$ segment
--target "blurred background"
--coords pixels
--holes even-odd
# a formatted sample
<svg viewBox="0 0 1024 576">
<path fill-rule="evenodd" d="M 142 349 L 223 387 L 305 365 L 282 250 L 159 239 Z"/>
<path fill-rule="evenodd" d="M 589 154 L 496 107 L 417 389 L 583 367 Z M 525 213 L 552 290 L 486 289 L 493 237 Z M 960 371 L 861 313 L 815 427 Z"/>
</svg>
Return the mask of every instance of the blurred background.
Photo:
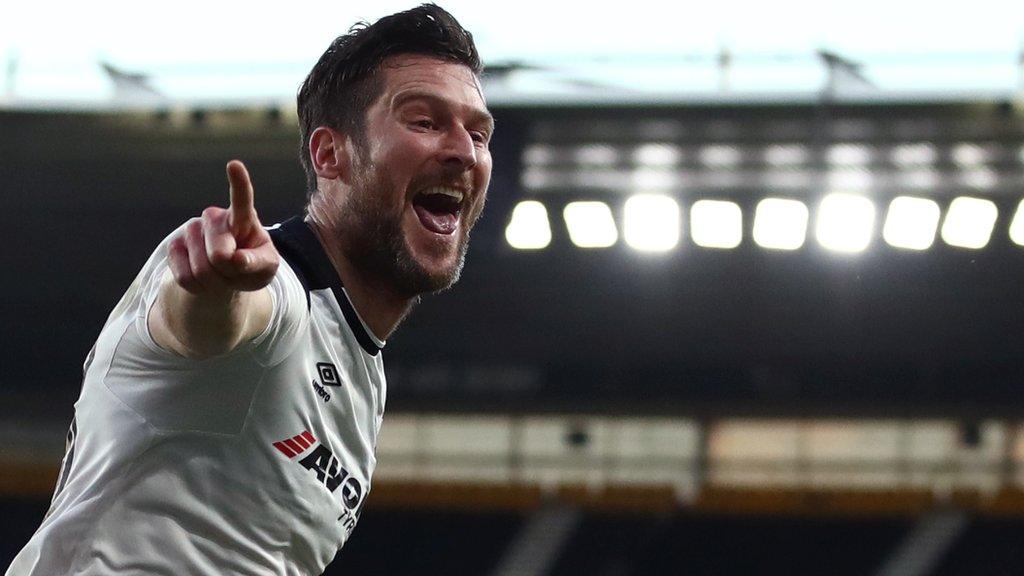
<svg viewBox="0 0 1024 576">
<path fill-rule="evenodd" d="M 454 0 L 444 5 L 475 35 L 486 63 L 485 92 L 497 122 L 493 186 L 460 283 L 450 292 L 425 299 L 384 351 L 390 389 L 373 492 L 357 529 L 327 574 L 607 575 L 690 574 L 970 575 L 1019 574 L 1024 566 L 1024 273 L 1024 5 L 988 0 L 947 8 L 920 1 L 726 3 L 670 9 L 647 0 L 615 5 L 523 1 L 505 8 Z M 0 220 L 3 224 L 0 385 L 0 567 L 5 567 L 39 524 L 48 505 L 80 382 L 81 364 L 111 309 L 159 240 L 208 204 L 226 204 L 223 165 L 233 157 L 247 161 L 265 224 L 302 212 L 304 197 L 293 97 L 298 85 L 329 42 L 354 22 L 412 7 L 412 3 L 303 3 L 303 9 L 187 1 L 158 12 L 114 0 L 85 3 L 8 3 L 0 24 Z"/>
</svg>

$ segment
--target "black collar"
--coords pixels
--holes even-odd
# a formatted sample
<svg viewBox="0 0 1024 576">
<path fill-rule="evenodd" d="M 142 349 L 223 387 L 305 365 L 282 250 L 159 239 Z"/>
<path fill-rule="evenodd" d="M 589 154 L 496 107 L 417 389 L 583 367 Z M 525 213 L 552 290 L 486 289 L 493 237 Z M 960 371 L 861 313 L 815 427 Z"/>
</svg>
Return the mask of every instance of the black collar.
<svg viewBox="0 0 1024 576">
<path fill-rule="evenodd" d="M 349 326 L 362 348 L 370 355 L 377 355 L 381 349 L 369 335 L 344 291 L 342 282 L 312 228 L 300 216 L 295 216 L 268 231 L 276 248 L 280 254 L 289 264 L 306 290 L 307 306 L 310 305 L 310 291 L 327 288 L 331 289 Z"/>
</svg>

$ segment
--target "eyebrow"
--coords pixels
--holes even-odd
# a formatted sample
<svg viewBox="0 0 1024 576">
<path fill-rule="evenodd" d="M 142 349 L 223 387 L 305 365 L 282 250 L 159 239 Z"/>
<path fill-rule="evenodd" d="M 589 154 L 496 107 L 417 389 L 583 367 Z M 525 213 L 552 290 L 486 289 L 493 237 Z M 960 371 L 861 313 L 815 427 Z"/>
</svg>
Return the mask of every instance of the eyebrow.
<svg viewBox="0 0 1024 576">
<path fill-rule="evenodd" d="M 449 99 L 432 92 L 420 90 L 409 90 L 398 93 L 392 100 L 392 109 L 396 109 L 411 101 L 418 100 L 424 100 L 439 105 L 461 107 L 453 102 Z M 480 122 L 486 125 L 488 133 L 494 133 L 495 121 L 493 115 L 487 110 L 474 107 L 470 107 L 471 122 Z"/>
</svg>

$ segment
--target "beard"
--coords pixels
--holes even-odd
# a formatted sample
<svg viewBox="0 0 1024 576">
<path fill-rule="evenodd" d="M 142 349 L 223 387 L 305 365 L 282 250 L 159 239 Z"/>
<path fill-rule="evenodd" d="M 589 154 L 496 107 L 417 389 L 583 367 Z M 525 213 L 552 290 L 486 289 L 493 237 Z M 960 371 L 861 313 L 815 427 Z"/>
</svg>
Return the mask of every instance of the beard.
<svg viewBox="0 0 1024 576">
<path fill-rule="evenodd" d="M 457 257 L 453 265 L 436 272 L 429 271 L 415 259 L 405 237 L 402 222 L 405 204 L 396 208 L 387 206 L 387 199 L 392 197 L 397 186 L 387 175 L 385 170 L 378 170 L 373 166 L 358 161 L 360 165 L 355 173 L 367 175 L 357 181 L 342 210 L 339 228 L 348 258 L 357 268 L 389 284 L 399 295 L 411 298 L 422 294 L 442 291 L 454 285 L 460 277 L 468 247 L 469 231 L 477 218 L 463 213 L 465 227 L 456 232 L 461 234 L 457 246 Z M 438 250 L 443 248 L 439 242 Z"/>
</svg>

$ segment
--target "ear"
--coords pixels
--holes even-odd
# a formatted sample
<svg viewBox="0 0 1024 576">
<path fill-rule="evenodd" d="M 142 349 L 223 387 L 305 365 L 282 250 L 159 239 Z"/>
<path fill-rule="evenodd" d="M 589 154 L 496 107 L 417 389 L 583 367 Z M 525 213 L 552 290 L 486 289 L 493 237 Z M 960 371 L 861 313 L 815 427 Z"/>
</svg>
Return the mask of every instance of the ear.
<svg viewBox="0 0 1024 576">
<path fill-rule="evenodd" d="M 351 157 L 349 149 L 349 140 L 339 132 L 329 127 L 321 126 L 314 130 L 310 136 L 309 145 L 309 152 L 313 167 L 318 177 L 332 180 L 339 179 L 347 183 L 351 172 Z"/>
</svg>

